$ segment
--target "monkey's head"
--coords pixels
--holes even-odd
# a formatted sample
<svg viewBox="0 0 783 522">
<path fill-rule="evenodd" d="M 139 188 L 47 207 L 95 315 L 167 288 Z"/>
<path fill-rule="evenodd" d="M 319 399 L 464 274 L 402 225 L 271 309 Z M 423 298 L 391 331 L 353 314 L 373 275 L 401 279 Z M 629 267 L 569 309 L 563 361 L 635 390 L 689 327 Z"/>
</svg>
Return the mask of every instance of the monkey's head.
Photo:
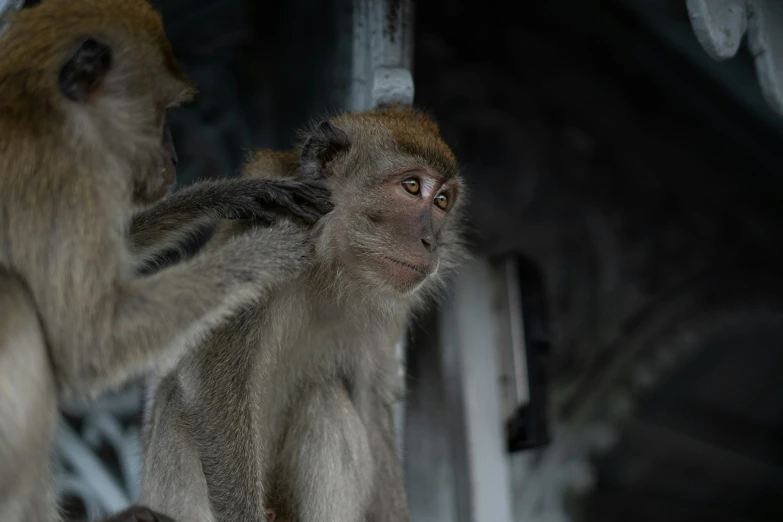
<svg viewBox="0 0 783 522">
<path fill-rule="evenodd" d="M 317 244 L 317 256 L 335 268 L 340 275 L 367 290 L 390 296 L 414 296 L 435 281 L 447 268 L 451 268 L 461 257 L 460 213 L 464 198 L 463 185 L 453 153 L 441 138 L 436 124 L 421 112 L 408 108 L 391 107 L 357 114 L 345 114 L 320 122 L 307 136 L 301 149 L 300 170 L 305 177 L 325 180 L 331 190 L 335 209 L 319 222 L 320 238 Z"/>
<path fill-rule="evenodd" d="M 49 121 L 48 127 L 40 123 L 36 129 L 45 128 L 77 155 L 95 154 L 85 159 L 104 163 L 104 171 L 120 170 L 136 202 L 152 202 L 166 194 L 175 181 L 177 158 L 167 120 L 168 109 L 191 99 L 195 92 L 175 61 L 159 16 L 145 0 L 44 0 L 39 4 L 9 16 L 10 26 L 0 39 L 3 50 L 0 67 L 6 79 L 0 84 L 5 92 L 13 88 L 14 78 L 19 85 L 15 93 L 6 92 L 5 97 L 27 107 L 32 119 Z"/>
</svg>

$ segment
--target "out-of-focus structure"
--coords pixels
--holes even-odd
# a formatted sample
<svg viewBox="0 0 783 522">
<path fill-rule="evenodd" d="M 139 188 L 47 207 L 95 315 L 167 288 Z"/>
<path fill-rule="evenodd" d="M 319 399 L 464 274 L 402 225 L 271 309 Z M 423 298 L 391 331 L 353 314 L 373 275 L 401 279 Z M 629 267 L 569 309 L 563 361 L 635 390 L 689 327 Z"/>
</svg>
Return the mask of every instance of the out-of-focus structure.
<svg viewBox="0 0 783 522">
<path fill-rule="evenodd" d="M 750 51 L 753 56 L 758 79 L 764 96 L 776 113 L 783 116 L 783 3 L 773 0 L 687 0 L 688 11 L 695 34 L 699 42 L 711 58 L 720 61 L 732 58 L 736 55 L 745 37 Z"/>
</svg>

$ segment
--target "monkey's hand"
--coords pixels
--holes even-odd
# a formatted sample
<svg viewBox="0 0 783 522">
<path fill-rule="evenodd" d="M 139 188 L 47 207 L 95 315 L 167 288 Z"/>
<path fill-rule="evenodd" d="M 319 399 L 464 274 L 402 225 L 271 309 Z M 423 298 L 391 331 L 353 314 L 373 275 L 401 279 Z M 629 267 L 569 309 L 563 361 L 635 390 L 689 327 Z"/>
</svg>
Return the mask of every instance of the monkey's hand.
<svg viewBox="0 0 783 522">
<path fill-rule="evenodd" d="M 174 522 L 174 520 L 164 515 L 155 512 L 150 509 L 143 506 L 133 506 L 103 521 L 104 522 Z"/>
<path fill-rule="evenodd" d="M 288 216 L 298 218 L 310 226 L 333 209 L 329 191 L 322 182 L 284 179 L 241 179 L 233 181 L 231 200 L 225 218 L 230 219 L 248 219 L 268 225 L 275 223 L 279 217 Z"/>
</svg>

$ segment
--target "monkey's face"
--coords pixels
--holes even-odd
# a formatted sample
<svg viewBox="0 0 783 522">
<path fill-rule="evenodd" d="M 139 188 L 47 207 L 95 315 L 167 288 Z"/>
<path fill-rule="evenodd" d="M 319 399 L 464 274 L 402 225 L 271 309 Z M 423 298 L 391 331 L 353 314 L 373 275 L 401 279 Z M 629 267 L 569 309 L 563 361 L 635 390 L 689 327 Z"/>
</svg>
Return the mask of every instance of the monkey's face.
<svg viewBox="0 0 783 522">
<path fill-rule="evenodd" d="M 414 296 L 432 281 L 442 268 L 451 267 L 460 253 L 458 220 L 460 203 L 461 179 L 451 151 L 440 138 L 432 121 L 413 110 L 393 110 L 348 115 L 321 122 L 311 133 L 301 150 L 300 165 L 302 174 L 328 182 L 335 208 L 321 224 L 322 233 L 318 248 L 319 256 L 327 262 L 336 261 L 340 273 L 347 276 L 350 282 L 392 296 Z"/>
<path fill-rule="evenodd" d="M 164 115 L 160 133 L 160 147 L 153 155 L 152 164 L 146 175 L 140 176 L 134 186 L 133 199 L 136 204 L 148 204 L 160 200 L 168 194 L 176 183 L 176 176 L 178 159 L 167 117 Z"/>
<path fill-rule="evenodd" d="M 324 244 L 331 247 L 326 254 L 336 255 L 340 270 L 355 282 L 377 291 L 399 295 L 413 295 L 438 275 L 444 253 L 448 256 L 449 246 L 443 247 L 453 228 L 453 212 L 457 203 L 460 189 L 459 179 L 442 175 L 429 166 L 406 162 L 408 164 L 387 170 L 373 168 L 353 179 L 338 177 L 328 180 L 336 207 L 324 226 Z M 347 171 L 355 174 L 358 170 L 349 165 Z"/>
<path fill-rule="evenodd" d="M 371 270 L 376 278 L 398 292 L 406 293 L 417 289 L 430 277 L 437 273 L 439 266 L 439 248 L 440 232 L 457 197 L 457 182 L 447 179 L 427 166 L 417 166 L 391 175 L 381 180 L 373 192 L 373 204 L 362 209 L 370 225 L 367 231 L 377 239 L 372 242 L 375 248 L 362 250 L 362 242 L 356 242 L 358 258 L 366 260 L 365 266 Z"/>
</svg>

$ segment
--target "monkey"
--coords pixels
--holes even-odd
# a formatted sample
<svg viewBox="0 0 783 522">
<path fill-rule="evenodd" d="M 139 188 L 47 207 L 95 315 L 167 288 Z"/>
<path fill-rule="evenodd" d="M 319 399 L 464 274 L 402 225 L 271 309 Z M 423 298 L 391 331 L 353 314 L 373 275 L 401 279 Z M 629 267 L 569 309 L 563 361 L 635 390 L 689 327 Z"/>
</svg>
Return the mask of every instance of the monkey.
<svg viewBox="0 0 783 522">
<path fill-rule="evenodd" d="M 139 204 L 153 204 L 167 193 L 176 168 L 165 119 L 168 109 L 192 99 L 195 91 L 173 57 L 158 14 L 145 0 L 47 0 L 9 16 L 9 23 L 0 38 L 0 231 L 0 521 L 53 521 L 58 519 L 50 458 L 56 426 L 58 398 L 73 396 L 91 397 L 154 368 L 172 366 L 207 331 L 303 269 L 314 248 L 309 224 L 292 218 L 276 227 L 253 226 L 241 237 L 233 238 L 218 251 L 206 252 L 142 278 L 137 275 L 137 258 L 128 224 Z M 328 190 L 311 180 L 281 183 L 221 185 L 232 198 L 246 189 L 245 197 L 234 210 L 225 200 L 210 210 L 216 215 L 268 216 L 322 213 Z M 143 251 L 148 238 L 143 225 L 136 235 Z M 157 215 L 154 206 L 145 211 L 147 217 Z"/>
<path fill-rule="evenodd" d="M 454 155 L 442 139 L 436 122 L 418 109 L 395 106 L 359 113 L 345 113 L 324 120 L 305 133 L 302 145 L 292 152 L 257 152 L 243 171 L 244 178 L 283 178 L 294 176 L 326 182 L 335 207 L 313 227 L 315 251 L 304 270 L 208 333 L 199 349 L 190 352 L 158 382 L 146 427 L 140 502 L 162 512 L 178 513 L 185 519 L 201 522 L 258 521 L 314 522 L 409 521 L 402 469 L 396 447 L 392 407 L 405 391 L 393 347 L 410 318 L 436 297 L 447 276 L 467 254 L 462 237 L 465 189 Z M 241 222 L 224 223 L 204 248 L 219 250 L 225 242 L 246 232 Z"/>
</svg>

